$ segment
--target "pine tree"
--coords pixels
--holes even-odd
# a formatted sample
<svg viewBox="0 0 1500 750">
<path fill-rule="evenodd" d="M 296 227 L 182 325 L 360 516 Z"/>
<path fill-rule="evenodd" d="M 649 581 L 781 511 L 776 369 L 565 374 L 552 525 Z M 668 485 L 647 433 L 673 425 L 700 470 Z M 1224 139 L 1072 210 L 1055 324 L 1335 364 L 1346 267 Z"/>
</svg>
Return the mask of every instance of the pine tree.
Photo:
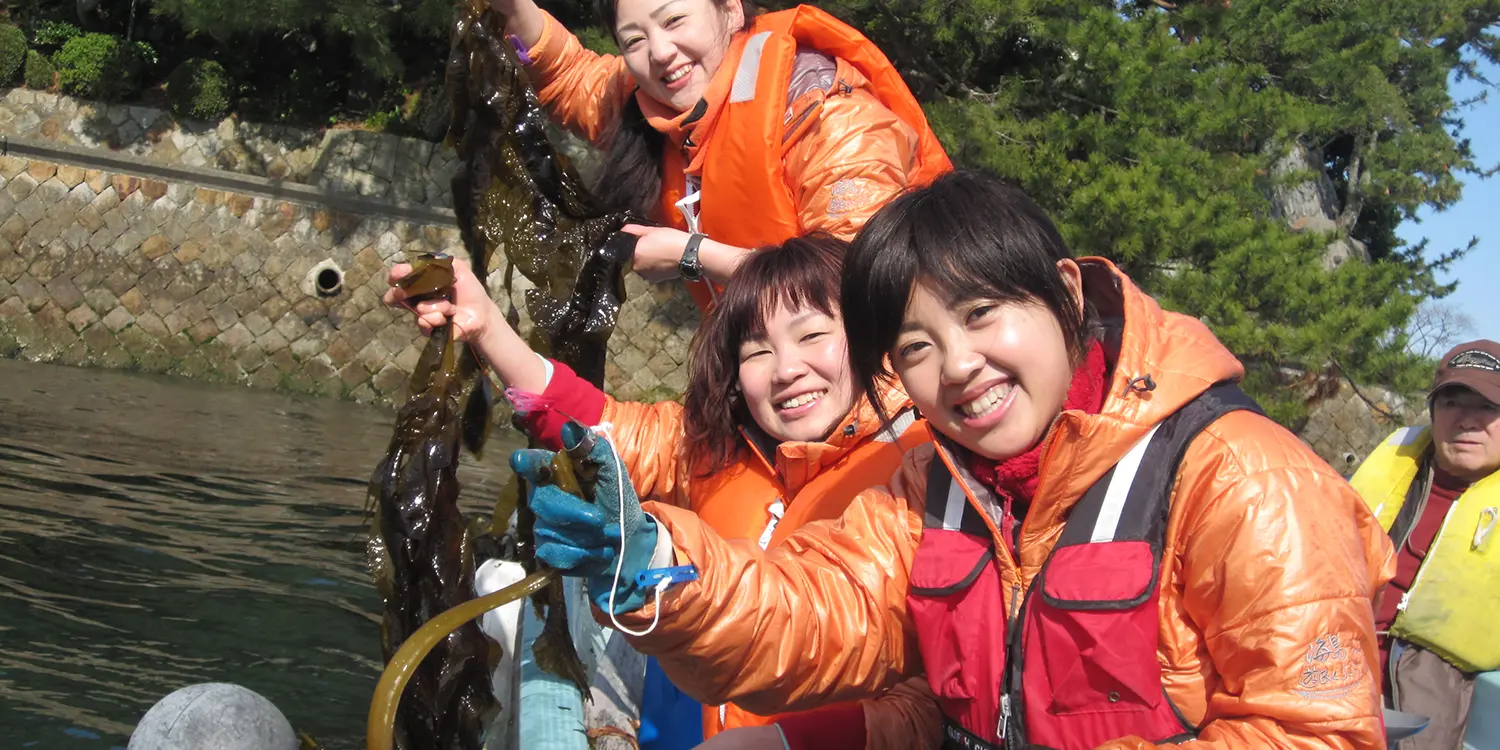
<svg viewBox="0 0 1500 750">
<path fill-rule="evenodd" d="M 188 33 L 210 37 L 224 47 L 265 34 L 306 35 L 313 46 L 319 37 L 335 40 L 348 45 L 354 58 L 365 71 L 381 79 L 397 80 L 405 65 L 395 48 L 394 38 L 399 32 L 415 33 L 432 39 L 430 52 L 436 62 L 445 58 L 448 27 L 452 20 L 454 3 L 449 0 L 396 0 L 389 2 L 373 2 L 369 0 L 260 0 L 253 2 L 238 0 L 152 0 L 152 15 L 172 20 Z"/>
<path fill-rule="evenodd" d="M 1246 383 L 1279 420 L 1295 426 L 1304 414 L 1305 391 L 1285 388 L 1291 376 L 1417 389 L 1430 375 L 1430 362 L 1409 352 L 1403 326 L 1421 302 L 1450 292 L 1433 277 L 1467 247 L 1432 254 L 1400 241 L 1394 230 L 1423 206 L 1442 209 L 1460 198 L 1459 174 L 1481 172 L 1461 131 L 1462 104 L 1448 97 L 1448 77 L 1475 75 L 1474 60 L 1497 58 L 1498 0 L 1229 0 L 1101 2 L 1046 0 L 841 0 L 828 7 L 879 42 L 920 95 L 943 142 L 959 164 L 989 169 L 1019 184 L 1047 207 L 1078 254 L 1109 257 L 1170 308 L 1200 317 L 1250 368 Z"/>
</svg>

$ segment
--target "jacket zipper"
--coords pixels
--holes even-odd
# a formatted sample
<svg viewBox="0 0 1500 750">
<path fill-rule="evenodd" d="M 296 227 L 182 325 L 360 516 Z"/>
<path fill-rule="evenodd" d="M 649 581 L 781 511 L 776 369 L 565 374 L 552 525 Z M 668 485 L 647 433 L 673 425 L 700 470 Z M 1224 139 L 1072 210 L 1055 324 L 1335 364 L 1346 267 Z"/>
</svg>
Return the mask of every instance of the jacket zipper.
<svg viewBox="0 0 1500 750">
<path fill-rule="evenodd" d="M 1011 688 L 1010 681 L 1011 665 L 1007 664 L 1005 677 L 1002 681 L 1002 693 L 1000 703 L 1000 718 L 997 727 L 997 739 L 1004 744 L 1007 738 L 1007 732 L 1010 726 L 1012 709 L 1010 696 Z M 1020 584 L 1012 584 L 1012 598 L 1010 610 L 1007 616 L 1007 641 L 1016 637 L 1016 627 L 1020 607 L 1021 589 Z M 1008 641 L 1007 652 L 1012 651 Z"/>
<path fill-rule="evenodd" d="M 787 125 L 783 130 L 783 135 L 781 140 L 782 144 L 786 143 L 790 137 L 811 114 L 821 106 L 822 101 L 820 100 L 807 107 L 791 121 Z"/>
<path fill-rule="evenodd" d="M 1023 607 L 1022 586 L 1018 583 L 1012 585 L 1012 599 L 1007 617 L 1006 660 L 1005 674 L 1002 680 L 1002 693 L 1000 701 L 1000 717 L 997 728 L 997 738 L 1007 749 L 1013 746 L 1012 739 L 1016 740 L 1015 747 L 1020 747 L 1020 729 L 1013 720 L 1015 711 L 1019 710 L 1019 706 L 1013 704 L 1012 694 L 1019 691 L 1021 647 L 1022 637 L 1019 626 L 1019 617 Z M 1038 470 L 1038 477 L 1043 476 L 1058 442 L 1058 422 L 1049 429 Z M 1024 523 L 1016 525 L 1013 536 L 1011 560 L 1018 578 L 1021 572 L 1019 539 Z"/>
</svg>

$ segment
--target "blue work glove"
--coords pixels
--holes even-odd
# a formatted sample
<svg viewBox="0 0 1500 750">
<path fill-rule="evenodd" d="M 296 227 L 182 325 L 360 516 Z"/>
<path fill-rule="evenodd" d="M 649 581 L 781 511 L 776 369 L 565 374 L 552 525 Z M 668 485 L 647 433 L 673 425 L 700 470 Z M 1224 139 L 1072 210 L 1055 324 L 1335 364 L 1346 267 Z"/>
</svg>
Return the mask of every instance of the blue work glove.
<svg viewBox="0 0 1500 750">
<path fill-rule="evenodd" d="M 614 591 L 614 614 L 623 614 L 643 607 L 648 589 L 637 585 L 636 576 L 650 566 L 657 539 L 656 521 L 642 512 L 635 490 L 608 441 L 598 438 L 588 458 L 601 466 L 594 490 L 596 502 L 591 503 L 550 484 L 541 484 L 542 471 L 552 460 L 554 452 L 534 449 L 514 451 L 510 464 L 528 485 L 527 504 L 535 515 L 534 533 L 536 559 L 565 575 L 586 578 L 590 597 L 602 610 L 610 611 L 610 593 Z M 587 436 L 587 428 L 570 421 L 560 431 L 564 447 L 578 446 Z M 616 587 L 616 564 L 623 558 Z M 624 531 L 623 556 L 620 530 Z"/>
</svg>

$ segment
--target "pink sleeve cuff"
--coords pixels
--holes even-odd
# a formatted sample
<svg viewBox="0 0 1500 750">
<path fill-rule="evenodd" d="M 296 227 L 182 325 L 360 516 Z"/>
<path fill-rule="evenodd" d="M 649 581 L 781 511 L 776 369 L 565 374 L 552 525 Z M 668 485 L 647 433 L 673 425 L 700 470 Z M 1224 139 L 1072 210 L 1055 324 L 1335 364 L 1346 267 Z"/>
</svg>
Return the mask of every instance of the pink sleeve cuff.
<svg viewBox="0 0 1500 750">
<path fill-rule="evenodd" d="M 608 398 L 604 393 L 563 364 L 554 360 L 552 377 L 540 398 L 528 394 L 521 398 L 513 398 L 513 402 L 526 401 L 529 408 L 522 414 L 518 404 L 518 412 L 527 432 L 550 450 L 561 450 L 560 429 L 570 418 L 591 427 L 600 422 Z"/>
</svg>

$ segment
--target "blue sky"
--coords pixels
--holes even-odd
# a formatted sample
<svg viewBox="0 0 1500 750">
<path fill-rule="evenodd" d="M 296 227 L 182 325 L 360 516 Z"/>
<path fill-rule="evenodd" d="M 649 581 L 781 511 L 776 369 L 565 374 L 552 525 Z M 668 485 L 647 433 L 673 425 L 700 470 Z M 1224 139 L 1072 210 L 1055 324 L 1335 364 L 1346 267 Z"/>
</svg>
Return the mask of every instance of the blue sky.
<svg viewBox="0 0 1500 750">
<path fill-rule="evenodd" d="M 1479 237 L 1479 245 L 1454 265 L 1452 272 L 1439 280 L 1445 282 L 1459 280 L 1458 290 L 1444 300 L 1472 318 L 1475 329 L 1466 339 L 1485 338 L 1500 342 L 1500 251 L 1500 174 L 1485 180 L 1466 175 L 1462 200 L 1444 212 L 1420 211 L 1419 222 L 1406 222 L 1397 232 L 1410 243 L 1427 236 L 1430 252 L 1437 253 L 1466 245 L 1471 237 Z M 1474 106 L 1462 115 L 1465 125 L 1462 135 L 1470 139 L 1477 164 L 1484 169 L 1500 164 L 1500 91 L 1491 91 L 1488 101 Z M 1471 98 L 1484 90 L 1483 85 L 1473 80 L 1452 85 L 1452 93 L 1456 102 Z M 1500 66 L 1486 65 L 1482 73 L 1492 81 L 1500 81 Z"/>
</svg>

